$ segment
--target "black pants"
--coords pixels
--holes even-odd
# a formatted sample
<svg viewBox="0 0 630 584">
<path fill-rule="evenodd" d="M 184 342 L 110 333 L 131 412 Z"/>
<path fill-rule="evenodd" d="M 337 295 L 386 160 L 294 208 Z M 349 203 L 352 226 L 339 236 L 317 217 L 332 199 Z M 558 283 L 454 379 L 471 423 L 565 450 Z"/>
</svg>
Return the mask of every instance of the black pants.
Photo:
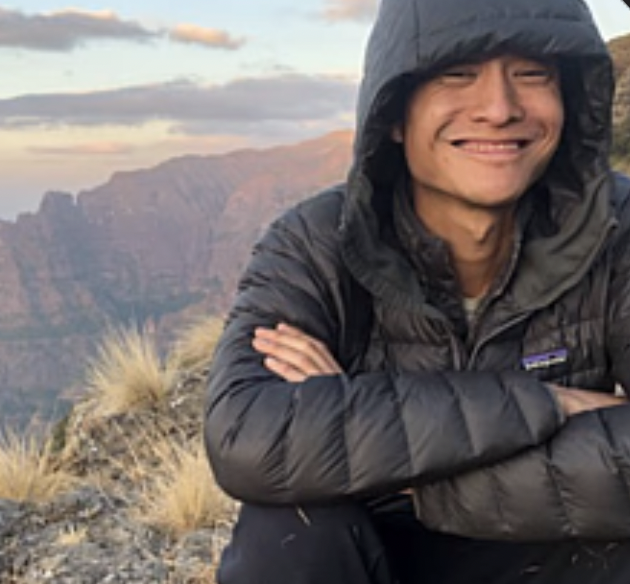
<svg viewBox="0 0 630 584">
<path fill-rule="evenodd" d="M 376 505 L 347 504 L 322 507 L 269 507 L 244 505 L 234 531 L 232 541 L 224 552 L 217 577 L 218 584 L 422 584 L 429 581 L 432 556 L 426 545 L 425 533 L 414 517 L 408 497 L 396 496 L 381 501 Z"/>
<path fill-rule="evenodd" d="M 408 499 L 396 496 L 367 505 L 342 505 L 325 507 L 277 508 L 244 505 L 232 541 L 224 553 L 217 578 L 218 584 L 444 584 L 516 584 L 550 583 L 557 584 L 630 584 L 630 541 L 610 542 L 586 542 L 571 540 L 563 542 L 535 543 L 485 542 L 427 533 L 415 519 Z"/>
</svg>

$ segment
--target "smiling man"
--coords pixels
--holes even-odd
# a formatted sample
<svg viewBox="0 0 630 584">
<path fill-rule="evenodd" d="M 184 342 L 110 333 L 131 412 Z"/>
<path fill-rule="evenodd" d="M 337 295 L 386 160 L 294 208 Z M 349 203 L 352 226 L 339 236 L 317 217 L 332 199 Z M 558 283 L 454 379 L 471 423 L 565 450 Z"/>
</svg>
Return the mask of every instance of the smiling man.
<svg viewBox="0 0 630 584">
<path fill-rule="evenodd" d="M 557 66 L 511 55 L 505 55 L 476 63 L 465 63 L 447 68 L 419 85 L 412 93 L 402 122 L 394 128 L 393 138 L 402 144 L 410 178 L 410 190 L 416 215 L 432 233 L 450 244 L 451 259 L 464 297 L 482 297 L 509 256 L 513 243 L 515 204 L 544 171 L 558 147 L 563 125 L 563 108 Z"/>
<path fill-rule="evenodd" d="M 309 199 L 280 218 L 256 246 L 212 365 L 205 431 L 208 454 L 220 485 L 245 503 L 218 575 L 219 584 L 513 584 L 628 584 L 630 573 L 630 406 L 614 389 L 630 390 L 630 181 L 611 172 L 608 161 L 613 80 L 611 59 L 582 0 L 383 0 L 368 48 L 359 103 L 355 158 L 347 183 Z"/>
</svg>

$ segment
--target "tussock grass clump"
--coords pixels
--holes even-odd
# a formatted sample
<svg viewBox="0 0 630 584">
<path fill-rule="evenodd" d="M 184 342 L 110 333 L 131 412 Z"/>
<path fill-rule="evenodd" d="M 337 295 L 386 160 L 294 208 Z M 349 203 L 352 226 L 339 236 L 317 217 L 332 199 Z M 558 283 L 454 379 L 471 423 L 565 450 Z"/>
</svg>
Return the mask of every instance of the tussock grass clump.
<svg viewBox="0 0 630 584">
<path fill-rule="evenodd" d="M 223 328 L 223 322 L 220 318 L 204 316 L 192 321 L 179 333 L 168 358 L 169 365 L 178 370 L 190 373 L 200 373 L 210 362 L 213 356 L 216 345 Z"/>
<path fill-rule="evenodd" d="M 35 435 L 22 436 L 12 430 L 5 430 L 0 433 L 0 498 L 23 502 L 30 502 L 37 503 L 49 501 L 58 495 L 71 489 L 74 485 L 74 480 L 72 476 L 54 467 L 48 446 L 43 444 Z"/>
<path fill-rule="evenodd" d="M 139 508 L 141 521 L 176 536 L 205 527 L 213 527 L 229 520 L 234 513 L 235 503 L 224 494 L 215 483 L 210 471 L 205 453 L 201 444 L 178 444 L 165 440 L 154 447 L 159 460 L 153 479 L 142 491 Z"/>
<path fill-rule="evenodd" d="M 86 382 L 94 414 L 106 417 L 150 407 L 160 404 L 175 381 L 175 370 L 169 366 L 162 364 L 154 343 L 145 335 L 134 329 L 113 329 L 106 334 L 98 348 L 96 357 L 87 364 Z"/>
</svg>

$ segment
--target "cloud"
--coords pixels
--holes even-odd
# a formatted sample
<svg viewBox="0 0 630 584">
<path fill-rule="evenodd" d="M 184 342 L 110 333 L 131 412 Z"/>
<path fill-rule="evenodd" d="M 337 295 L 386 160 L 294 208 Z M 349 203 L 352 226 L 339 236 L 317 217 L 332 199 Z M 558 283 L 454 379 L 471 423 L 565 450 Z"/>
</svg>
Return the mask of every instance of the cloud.
<svg viewBox="0 0 630 584">
<path fill-rule="evenodd" d="M 0 46 L 45 51 L 69 51 L 91 40 L 98 39 L 122 40 L 140 42 L 152 40 L 161 34 L 147 29 L 135 22 L 122 20 L 111 11 L 93 12 L 71 9 L 45 14 L 28 15 L 16 10 L 0 8 Z"/>
<path fill-rule="evenodd" d="M 33 146 L 28 148 L 29 152 L 34 154 L 50 156 L 115 156 L 131 154 L 135 151 L 135 147 L 130 144 L 115 142 L 94 142 L 60 146 Z"/>
<path fill-rule="evenodd" d="M 331 22 L 346 21 L 364 21 L 371 20 L 374 16 L 376 12 L 378 0 L 326 0 L 326 7 L 322 14 L 323 18 Z"/>
<path fill-rule="evenodd" d="M 239 48 L 245 43 L 245 39 L 237 39 L 231 36 L 228 32 L 221 30 L 203 27 L 191 24 L 179 24 L 170 30 L 170 35 L 171 40 L 182 43 L 195 44 L 207 47 L 224 49 L 229 50 L 234 50 Z"/>
<path fill-rule="evenodd" d="M 0 8 L 0 47 L 19 48 L 29 50 L 66 52 L 96 40 L 114 40 L 132 42 L 145 42 L 169 37 L 172 42 L 195 44 L 210 48 L 237 50 L 245 43 L 245 39 L 237 39 L 226 31 L 189 24 L 179 24 L 168 30 L 151 30 L 136 22 L 123 20 L 112 11 L 90 11 L 71 9 L 43 14 L 26 14 L 16 10 Z"/>
<path fill-rule="evenodd" d="M 266 124 L 315 124 L 323 120 L 348 118 L 354 108 L 357 87 L 354 81 L 334 77 L 285 74 L 274 77 L 241 79 L 224 85 L 203 85 L 184 80 L 178 80 L 160 84 L 129 87 L 84 93 L 39 94 L 0 99 L 0 128 L 6 129 L 67 127 L 72 126 L 109 126 L 113 125 L 138 126 L 157 121 L 168 121 L 181 132 L 196 133 L 195 127 L 203 128 L 203 133 L 229 132 L 239 134 L 250 133 L 254 127 Z"/>
</svg>

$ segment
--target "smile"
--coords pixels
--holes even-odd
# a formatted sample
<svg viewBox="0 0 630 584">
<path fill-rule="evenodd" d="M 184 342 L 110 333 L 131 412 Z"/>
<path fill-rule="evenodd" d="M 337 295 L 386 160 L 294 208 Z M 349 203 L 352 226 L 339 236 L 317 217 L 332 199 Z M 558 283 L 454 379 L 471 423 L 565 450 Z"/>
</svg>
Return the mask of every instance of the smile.
<svg viewBox="0 0 630 584">
<path fill-rule="evenodd" d="M 456 147 L 465 151 L 473 153 L 490 154 L 496 153 L 501 154 L 518 152 L 522 150 L 529 144 L 529 140 L 456 140 L 450 143 Z"/>
</svg>

